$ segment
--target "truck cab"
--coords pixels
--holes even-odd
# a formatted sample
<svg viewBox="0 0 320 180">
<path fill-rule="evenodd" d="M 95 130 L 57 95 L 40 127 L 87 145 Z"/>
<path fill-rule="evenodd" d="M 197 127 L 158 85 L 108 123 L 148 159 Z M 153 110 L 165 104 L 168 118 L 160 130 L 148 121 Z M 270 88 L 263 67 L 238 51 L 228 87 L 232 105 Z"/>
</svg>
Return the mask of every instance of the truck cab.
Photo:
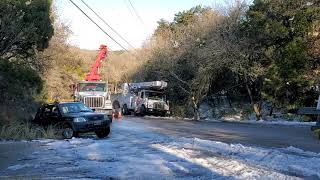
<svg viewBox="0 0 320 180">
<path fill-rule="evenodd" d="M 106 82 L 102 81 L 80 81 L 75 85 L 74 90 L 74 100 L 83 103 L 89 107 L 99 112 L 104 112 L 108 114 L 109 115 L 111 115 L 112 111 L 112 106 L 110 98 L 110 94 L 108 91 L 108 85 Z"/>
<path fill-rule="evenodd" d="M 166 102 L 166 97 L 163 91 L 147 90 L 143 90 L 139 91 L 136 99 L 136 103 L 135 112 L 142 115 L 149 114 L 154 114 L 164 116 L 169 113 L 169 106 L 167 100 Z"/>
</svg>

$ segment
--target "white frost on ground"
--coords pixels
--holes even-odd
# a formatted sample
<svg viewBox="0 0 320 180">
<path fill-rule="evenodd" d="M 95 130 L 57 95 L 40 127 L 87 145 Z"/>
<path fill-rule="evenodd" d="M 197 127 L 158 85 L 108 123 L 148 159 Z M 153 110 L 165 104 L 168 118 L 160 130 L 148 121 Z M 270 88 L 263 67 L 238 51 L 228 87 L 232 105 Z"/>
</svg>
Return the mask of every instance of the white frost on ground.
<svg viewBox="0 0 320 180">
<path fill-rule="evenodd" d="M 233 160 L 237 160 L 244 161 L 251 165 L 261 166 L 266 168 L 275 170 L 279 172 L 287 172 L 288 174 L 300 176 L 312 176 L 320 178 L 320 169 L 319 165 L 320 161 L 320 154 L 315 153 L 311 152 L 307 152 L 297 148 L 292 147 L 276 149 L 270 149 L 255 147 L 250 147 L 239 144 L 228 144 L 220 142 L 213 141 L 203 140 L 197 138 L 191 139 L 186 138 L 182 138 L 177 141 L 168 143 L 166 146 L 162 145 L 154 145 L 157 147 L 164 150 L 183 157 L 185 151 L 190 149 L 198 151 L 204 151 L 210 154 L 218 155 L 222 157 L 227 157 Z M 204 164 L 211 164 L 212 157 L 208 159 L 204 159 L 201 161 L 206 163 Z M 195 159 L 190 158 L 191 162 Z"/>
<path fill-rule="evenodd" d="M 22 164 L 18 164 L 16 165 L 10 166 L 6 169 L 13 170 L 17 170 L 28 167 L 38 168 L 40 166 L 31 164 L 26 164 L 20 165 Z"/>
<path fill-rule="evenodd" d="M 175 116 L 162 117 L 160 116 L 156 117 L 158 116 L 145 116 L 145 118 L 152 119 L 158 119 L 173 120 L 177 120 L 177 119 L 181 120 L 185 120 L 189 121 L 194 120 L 192 118 L 188 118 Z"/>
<path fill-rule="evenodd" d="M 204 103 L 200 105 L 200 109 L 199 110 L 201 114 L 202 119 L 206 121 L 217 122 L 239 122 L 244 123 L 259 124 L 280 125 L 302 126 L 313 126 L 317 123 L 315 122 L 305 122 L 298 116 L 290 120 L 284 118 L 265 116 L 265 120 L 256 121 L 256 119 L 254 113 L 253 113 L 246 119 L 242 118 L 240 113 L 239 113 L 232 115 L 225 115 L 220 118 L 217 118 L 213 117 L 213 113 L 214 109 L 207 104 L 205 103 Z M 222 111 L 228 109 L 230 110 L 230 108 L 226 108 L 222 107 L 221 108 Z M 216 110 L 219 111 L 219 110 L 220 109 Z"/>
<path fill-rule="evenodd" d="M 227 117 L 221 118 L 220 122 L 221 121 L 234 122 L 248 123 L 255 124 L 260 124 L 277 125 L 281 125 L 298 126 L 313 126 L 317 123 L 316 122 L 312 122 L 294 121 L 288 121 L 284 119 L 278 118 L 273 119 L 269 120 L 258 120 L 260 121 L 252 120 L 240 120 L 242 119 L 236 116 L 234 117 Z M 217 121 L 217 119 L 206 119 L 209 121 Z"/>
<path fill-rule="evenodd" d="M 106 179 L 110 178 L 129 179 L 247 179 L 299 179 L 309 177 L 316 179 L 320 178 L 320 154 L 304 151 L 293 147 L 273 149 L 246 146 L 239 144 L 229 144 L 215 141 L 211 141 L 194 138 L 175 138 L 155 133 L 142 123 L 128 122 L 123 122 L 119 121 L 114 123 L 112 128 L 113 132 L 109 138 L 101 140 L 95 138 L 95 136 L 89 136 L 82 138 L 76 138 L 69 140 L 40 140 L 43 144 L 44 149 L 31 154 L 29 160 L 22 161 L 17 165 L 8 167 L 7 171 L 3 173 L 8 177 L 12 177 L 12 175 L 22 174 L 26 177 L 31 176 L 38 176 L 42 178 L 54 177 L 65 178 L 79 178 Z"/>
</svg>

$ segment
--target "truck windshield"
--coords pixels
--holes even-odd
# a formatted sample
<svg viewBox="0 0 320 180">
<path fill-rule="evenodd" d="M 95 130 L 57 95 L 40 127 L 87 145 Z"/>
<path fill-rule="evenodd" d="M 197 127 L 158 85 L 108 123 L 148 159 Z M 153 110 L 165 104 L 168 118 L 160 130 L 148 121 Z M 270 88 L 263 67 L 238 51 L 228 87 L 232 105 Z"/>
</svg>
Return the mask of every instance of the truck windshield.
<svg viewBox="0 0 320 180">
<path fill-rule="evenodd" d="M 71 113 L 88 112 L 93 112 L 92 109 L 91 109 L 85 105 L 81 103 L 64 103 L 66 104 L 61 104 L 60 107 L 62 113 L 65 114 Z"/>
<path fill-rule="evenodd" d="M 93 91 L 106 91 L 106 84 L 102 83 L 79 83 L 79 90 L 80 92 Z"/>
<path fill-rule="evenodd" d="M 159 92 L 150 91 L 146 91 L 145 93 L 145 97 L 150 98 L 148 99 L 161 100 L 165 100 L 165 97 L 163 93 Z"/>
</svg>

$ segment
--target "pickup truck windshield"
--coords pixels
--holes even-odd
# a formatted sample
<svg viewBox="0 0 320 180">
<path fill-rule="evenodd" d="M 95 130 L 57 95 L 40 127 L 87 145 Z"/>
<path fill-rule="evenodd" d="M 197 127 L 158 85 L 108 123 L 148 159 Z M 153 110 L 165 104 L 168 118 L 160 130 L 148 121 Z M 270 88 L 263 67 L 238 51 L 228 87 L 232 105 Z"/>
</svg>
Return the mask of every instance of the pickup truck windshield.
<svg viewBox="0 0 320 180">
<path fill-rule="evenodd" d="M 148 99 L 161 100 L 165 100 L 165 95 L 162 93 L 160 92 L 149 91 L 145 92 L 145 97 L 150 98 Z"/>
<path fill-rule="evenodd" d="M 64 104 L 61 104 L 60 107 L 62 113 L 65 114 L 72 113 L 89 112 L 94 112 L 90 108 L 81 103 L 68 103 Z"/>
<path fill-rule="evenodd" d="M 106 84 L 102 83 L 80 83 L 79 86 L 79 90 L 80 92 L 95 91 L 101 91 L 105 92 L 106 90 Z"/>
</svg>

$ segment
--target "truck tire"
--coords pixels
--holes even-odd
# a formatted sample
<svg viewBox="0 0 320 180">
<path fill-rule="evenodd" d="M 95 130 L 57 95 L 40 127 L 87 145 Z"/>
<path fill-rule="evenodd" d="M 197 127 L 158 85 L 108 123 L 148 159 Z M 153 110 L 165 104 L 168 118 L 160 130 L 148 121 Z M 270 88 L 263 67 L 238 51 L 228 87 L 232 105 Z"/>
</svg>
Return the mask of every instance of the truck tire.
<svg viewBox="0 0 320 180">
<path fill-rule="evenodd" d="M 144 117 L 146 113 L 146 109 L 144 105 L 141 106 L 139 112 L 140 110 L 139 115 L 143 117 L 143 115 Z"/>
<path fill-rule="evenodd" d="M 167 113 L 168 112 L 161 112 L 160 115 L 162 117 L 166 117 Z"/>
<path fill-rule="evenodd" d="M 69 125 L 65 124 L 62 129 L 62 135 L 64 139 L 71 139 L 74 135 L 74 130 Z"/>
<path fill-rule="evenodd" d="M 110 127 L 106 127 L 108 128 L 101 129 L 97 131 L 95 131 L 96 134 L 98 138 L 104 138 L 108 136 L 111 130 Z"/>
<path fill-rule="evenodd" d="M 123 115 L 129 115 L 130 114 L 129 109 L 128 109 L 126 104 L 124 104 L 122 108 L 122 111 Z"/>
<path fill-rule="evenodd" d="M 112 108 L 115 109 L 119 109 L 120 108 L 120 104 L 119 101 L 115 100 L 112 104 Z"/>
</svg>

